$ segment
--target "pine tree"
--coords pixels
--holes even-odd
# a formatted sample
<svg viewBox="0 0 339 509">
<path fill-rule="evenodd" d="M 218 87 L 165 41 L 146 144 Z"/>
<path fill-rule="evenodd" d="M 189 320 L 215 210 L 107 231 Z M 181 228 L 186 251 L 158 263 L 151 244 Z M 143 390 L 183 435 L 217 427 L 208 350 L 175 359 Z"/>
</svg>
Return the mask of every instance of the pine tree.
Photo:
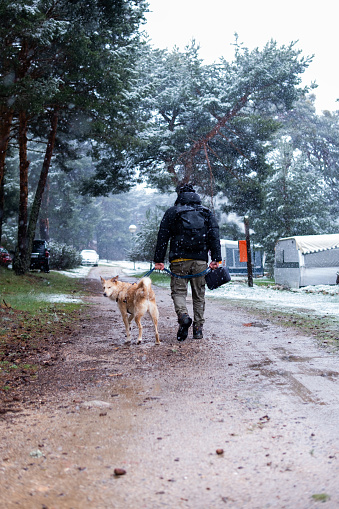
<svg viewBox="0 0 339 509">
<path fill-rule="evenodd" d="M 55 144 L 58 121 L 73 140 L 82 140 L 92 132 L 92 153 L 97 156 L 104 145 L 109 153 L 119 153 L 129 143 L 132 136 L 122 136 L 121 132 L 127 123 L 131 104 L 127 93 L 133 73 L 132 64 L 138 39 L 137 31 L 146 7 L 144 0 L 114 0 L 108 1 L 90 0 L 85 4 L 79 0 L 54 2 L 45 1 L 6 1 L 0 5 L 0 14 L 2 21 L 0 32 L 1 68 L 0 108 L 1 112 L 0 135 L 0 198 L 2 194 L 6 152 L 11 135 L 17 136 L 20 150 L 20 200 L 18 234 L 18 251 L 16 259 L 16 273 L 23 273 L 29 268 L 30 246 L 34 236 L 38 215 Z M 29 132 L 41 142 L 41 136 L 46 145 L 46 153 L 28 223 L 28 189 L 29 165 L 27 141 Z M 122 175 L 116 179 L 121 185 Z M 123 178 L 130 177 L 124 170 Z"/>
<path fill-rule="evenodd" d="M 282 134 L 290 136 L 293 147 L 301 152 L 311 168 L 322 176 L 323 181 L 322 185 L 327 187 L 328 192 L 328 203 L 334 218 L 339 217 L 339 111 L 333 112 L 325 111 L 317 115 L 314 104 L 315 97 L 312 94 L 303 100 L 298 101 L 293 109 L 282 116 Z"/>
<path fill-rule="evenodd" d="M 291 136 L 284 136 L 278 140 L 276 150 L 271 154 L 272 162 L 271 174 L 265 182 L 266 192 L 261 211 L 253 219 L 252 226 L 255 231 L 255 238 L 263 247 L 267 254 L 267 264 L 272 266 L 274 258 L 274 248 L 278 239 L 297 235 L 314 235 L 334 232 L 329 203 L 329 192 L 323 177 L 309 162 L 306 156 L 301 151 L 294 148 Z"/>
<path fill-rule="evenodd" d="M 269 167 L 266 163 L 267 143 L 279 126 L 277 116 L 291 107 L 304 90 L 298 88 L 303 73 L 311 59 L 303 58 L 293 43 L 279 48 L 272 40 L 262 50 L 256 49 L 251 52 L 237 43 L 234 62 L 229 63 L 223 59 L 217 64 L 203 65 L 198 54 L 198 49 L 194 43 L 182 53 L 175 49 L 171 52 L 157 50 L 146 53 L 141 58 L 139 87 L 141 124 L 139 149 L 136 153 L 136 163 L 147 181 L 163 190 L 168 189 L 176 183 L 189 180 L 199 185 L 205 193 L 223 191 L 233 208 L 241 213 L 261 205 L 261 184 L 266 177 Z"/>
</svg>

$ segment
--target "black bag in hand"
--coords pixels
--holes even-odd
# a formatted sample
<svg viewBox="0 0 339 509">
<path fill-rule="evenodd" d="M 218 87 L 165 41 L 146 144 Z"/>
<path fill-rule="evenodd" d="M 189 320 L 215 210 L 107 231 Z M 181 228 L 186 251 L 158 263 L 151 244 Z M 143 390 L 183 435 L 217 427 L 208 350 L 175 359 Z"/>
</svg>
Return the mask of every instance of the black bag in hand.
<svg viewBox="0 0 339 509">
<path fill-rule="evenodd" d="M 222 266 L 220 266 L 216 269 L 212 270 L 206 274 L 205 279 L 207 285 L 210 290 L 213 290 L 230 281 L 231 281 L 231 277 L 227 268 Z"/>
</svg>

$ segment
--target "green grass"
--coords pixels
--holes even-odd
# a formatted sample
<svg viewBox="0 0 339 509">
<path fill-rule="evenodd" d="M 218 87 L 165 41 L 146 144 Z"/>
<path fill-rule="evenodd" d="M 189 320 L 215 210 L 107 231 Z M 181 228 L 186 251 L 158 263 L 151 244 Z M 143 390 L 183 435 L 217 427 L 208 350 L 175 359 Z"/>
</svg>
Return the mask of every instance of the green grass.
<svg viewBox="0 0 339 509">
<path fill-rule="evenodd" d="M 170 281 L 171 279 L 169 275 L 165 273 L 159 271 L 155 271 L 153 272 L 152 272 L 150 276 L 149 276 L 152 281 L 153 284 L 163 286 L 170 286 Z M 144 273 L 140 273 L 135 275 L 135 277 L 140 278 L 144 276 Z"/>
<path fill-rule="evenodd" d="M 259 279 L 255 278 L 254 277 L 253 282 L 254 284 L 258 286 L 265 286 L 274 285 L 275 283 L 274 279 L 272 278 L 263 278 L 265 279 L 257 278 Z"/>
<path fill-rule="evenodd" d="M 328 494 L 324 493 L 319 493 L 321 494 L 313 494 L 311 498 L 315 501 L 321 502 L 325 502 L 329 500 L 330 500 L 330 496 Z"/>
<path fill-rule="evenodd" d="M 56 272 L 44 273 L 28 273 L 22 276 L 17 276 L 14 272 L 0 267 L 0 306 L 26 312 L 34 313 L 49 310 L 53 308 L 71 310 L 78 308 L 81 303 L 75 303 L 59 302 L 61 303 L 50 302 L 51 295 L 57 296 L 80 297 L 83 293 L 80 283 L 76 279 L 65 276 Z"/>
<path fill-rule="evenodd" d="M 46 273 L 28 273 L 22 276 L 16 276 L 14 272 L 0 267 L 0 391 L 8 392 L 12 389 L 20 385 L 22 376 L 31 379 L 35 377 L 38 370 L 42 368 L 39 357 L 41 351 L 58 348 L 58 344 L 64 336 L 69 337 L 70 333 L 77 328 L 81 313 L 87 305 L 80 300 L 85 293 L 79 280 L 54 272 Z M 67 296 L 79 299 L 75 302 L 64 301 Z"/>
<path fill-rule="evenodd" d="M 11 371 L 11 370 L 15 370 L 19 369 L 19 365 L 14 362 L 6 361 L 0 361 L 0 373 L 2 372 L 7 373 Z M 38 366 L 31 364 L 26 364 L 21 364 L 20 367 L 21 368 L 25 370 L 32 372 L 30 373 L 37 371 L 38 367 Z"/>
</svg>

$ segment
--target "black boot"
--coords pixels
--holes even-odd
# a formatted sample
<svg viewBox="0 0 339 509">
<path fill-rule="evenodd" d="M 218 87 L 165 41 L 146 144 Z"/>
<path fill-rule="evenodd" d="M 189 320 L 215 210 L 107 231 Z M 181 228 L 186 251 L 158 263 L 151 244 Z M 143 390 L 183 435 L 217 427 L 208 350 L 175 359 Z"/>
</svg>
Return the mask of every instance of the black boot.
<svg viewBox="0 0 339 509">
<path fill-rule="evenodd" d="M 203 329 L 202 325 L 195 325 L 194 323 L 193 328 L 193 339 L 202 339 L 203 337 Z"/>
<path fill-rule="evenodd" d="M 187 338 L 188 334 L 188 330 L 192 323 L 192 319 L 190 318 L 188 314 L 184 313 L 185 314 L 180 315 L 178 319 L 179 324 L 179 328 L 177 334 L 177 340 L 179 341 L 183 341 Z"/>
</svg>

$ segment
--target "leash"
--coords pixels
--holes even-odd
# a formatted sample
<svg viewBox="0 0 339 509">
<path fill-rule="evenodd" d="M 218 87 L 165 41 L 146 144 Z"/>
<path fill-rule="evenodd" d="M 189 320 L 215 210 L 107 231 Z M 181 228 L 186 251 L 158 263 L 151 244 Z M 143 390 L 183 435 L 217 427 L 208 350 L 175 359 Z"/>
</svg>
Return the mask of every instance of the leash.
<svg viewBox="0 0 339 509">
<path fill-rule="evenodd" d="M 211 269 L 210 270 L 208 266 L 205 270 L 199 273 L 191 275 L 179 275 L 175 274 L 168 269 L 164 268 L 164 271 L 171 275 L 172 276 L 181 279 L 189 279 L 202 276 L 208 273 Z"/>
<path fill-rule="evenodd" d="M 155 269 L 156 268 L 153 268 L 151 269 L 142 276 L 142 277 L 146 277 L 150 276 Z"/>
<path fill-rule="evenodd" d="M 175 274 L 168 269 L 164 268 L 163 270 L 170 275 L 177 278 L 182 279 L 189 279 L 202 276 L 206 274 L 212 270 L 208 267 L 205 270 L 199 273 L 191 275 L 179 275 Z M 147 277 L 156 269 L 154 268 L 153 268 L 150 270 L 141 277 Z"/>
</svg>

